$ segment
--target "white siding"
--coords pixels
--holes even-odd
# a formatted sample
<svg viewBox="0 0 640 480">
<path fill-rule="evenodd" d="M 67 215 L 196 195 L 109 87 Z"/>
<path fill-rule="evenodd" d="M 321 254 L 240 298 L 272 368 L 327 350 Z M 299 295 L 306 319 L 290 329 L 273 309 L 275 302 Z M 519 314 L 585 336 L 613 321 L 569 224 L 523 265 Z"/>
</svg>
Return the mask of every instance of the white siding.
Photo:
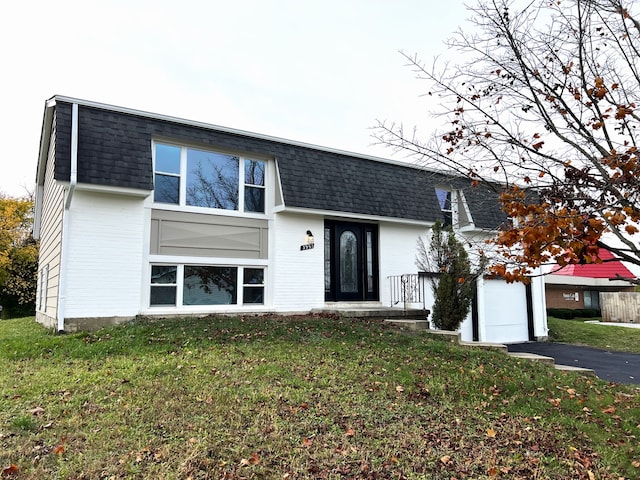
<svg viewBox="0 0 640 480">
<path fill-rule="evenodd" d="M 64 187 L 57 183 L 53 176 L 55 152 L 55 122 L 54 124 L 47 160 L 42 200 L 39 257 L 39 274 L 42 274 L 43 270 L 47 271 L 46 279 L 42 278 L 39 283 L 47 292 L 39 292 L 43 298 L 43 303 L 36 313 L 37 320 L 47 326 L 52 327 L 56 325 L 60 270 L 63 215 L 64 207 Z"/>
<path fill-rule="evenodd" d="M 273 248 L 269 247 L 272 268 L 273 304 L 276 310 L 280 312 L 303 312 L 324 306 L 324 218 L 317 215 L 305 215 L 281 213 L 276 215 L 272 232 Z M 300 250 L 300 246 L 304 243 L 307 230 L 311 230 L 315 240 L 315 248 L 308 250 Z"/>
<path fill-rule="evenodd" d="M 143 286 L 141 282 L 141 266 L 143 259 L 143 234 L 145 229 L 143 199 L 134 197 L 76 190 L 69 213 L 68 233 L 69 237 L 68 248 L 65 318 L 120 317 L 132 317 L 139 313 L 140 297 Z"/>
</svg>

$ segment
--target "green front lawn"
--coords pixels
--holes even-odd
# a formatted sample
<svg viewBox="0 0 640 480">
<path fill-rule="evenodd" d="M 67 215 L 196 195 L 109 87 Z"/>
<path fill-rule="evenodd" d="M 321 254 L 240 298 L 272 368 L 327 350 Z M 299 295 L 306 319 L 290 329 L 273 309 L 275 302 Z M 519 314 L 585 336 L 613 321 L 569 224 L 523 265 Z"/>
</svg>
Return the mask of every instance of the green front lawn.
<svg viewBox="0 0 640 480">
<path fill-rule="evenodd" d="M 575 319 L 567 320 L 548 317 L 548 323 L 550 340 L 554 342 L 571 343 L 581 345 L 585 345 L 608 350 L 635 353 L 640 353 L 640 329 L 605 325 L 601 325 L 585 323 L 585 320 L 600 320 L 598 319 Z"/>
<path fill-rule="evenodd" d="M 399 333 L 377 322 L 328 318 L 208 318 L 141 322 L 92 333 L 59 336 L 45 331 L 30 318 L 0 322 L 0 470 L 3 478 L 126 479 L 283 479 L 322 478 L 433 479 L 493 478 L 524 479 L 605 479 L 636 478 L 640 475 L 640 390 L 573 374 L 563 374 L 545 366 L 508 357 L 501 353 L 457 346 L 427 336 Z"/>
</svg>

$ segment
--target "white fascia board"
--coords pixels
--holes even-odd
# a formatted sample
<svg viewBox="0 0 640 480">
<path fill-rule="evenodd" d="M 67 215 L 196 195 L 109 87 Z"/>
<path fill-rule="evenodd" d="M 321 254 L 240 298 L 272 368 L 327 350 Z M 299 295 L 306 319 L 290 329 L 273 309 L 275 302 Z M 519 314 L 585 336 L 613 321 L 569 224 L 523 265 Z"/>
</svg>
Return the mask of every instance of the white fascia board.
<svg viewBox="0 0 640 480">
<path fill-rule="evenodd" d="M 36 185 L 43 185 L 44 183 L 46 168 L 46 161 L 47 161 L 50 143 L 52 127 L 54 106 L 55 102 L 52 106 L 48 100 L 45 106 L 45 110 L 41 132 L 39 151 L 36 175 Z"/>
<path fill-rule="evenodd" d="M 422 226 L 429 227 L 433 226 L 435 222 L 424 221 L 418 220 L 379 216 L 348 212 L 341 212 L 317 209 L 312 209 L 280 206 L 273 210 L 277 213 L 287 213 L 309 215 L 316 215 L 331 218 L 342 219 L 344 218 L 356 221 L 362 220 L 374 222 L 383 222 Z"/>
<path fill-rule="evenodd" d="M 81 183 L 78 183 L 75 189 L 77 190 L 101 193 L 117 194 L 122 195 L 144 198 L 150 196 L 153 191 L 151 190 L 137 189 L 125 187 L 120 187 L 105 185 Z M 70 182 L 58 182 L 64 185 L 68 185 Z"/>
</svg>

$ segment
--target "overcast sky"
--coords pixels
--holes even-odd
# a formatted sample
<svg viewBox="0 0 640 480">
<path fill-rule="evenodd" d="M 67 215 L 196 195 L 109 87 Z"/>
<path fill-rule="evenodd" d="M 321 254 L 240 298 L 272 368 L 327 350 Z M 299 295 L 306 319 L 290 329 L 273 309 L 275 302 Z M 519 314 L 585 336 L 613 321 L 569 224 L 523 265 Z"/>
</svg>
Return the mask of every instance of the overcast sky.
<svg viewBox="0 0 640 480">
<path fill-rule="evenodd" d="M 320 0 L 148 1 L 144 0 L 104 1 L 38 0 L 34 2 L 6 2 L 0 21 L 0 43 L 2 50 L 3 111 L 0 120 L 0 191 L 17 197 L 33 187 L 45 100 L 56 94 L 205 122 L 354 152 L 400 159 L 389 151 L 372 145 L 370 128 L 378 118 L 409 123 L 424 123 L 426 116 L 426 85 L 416 79 L 397 50 L 418 54 L 425 60 L 448 55 L 443 43 L 468 17 L 461 0 Z"/>
</svg>

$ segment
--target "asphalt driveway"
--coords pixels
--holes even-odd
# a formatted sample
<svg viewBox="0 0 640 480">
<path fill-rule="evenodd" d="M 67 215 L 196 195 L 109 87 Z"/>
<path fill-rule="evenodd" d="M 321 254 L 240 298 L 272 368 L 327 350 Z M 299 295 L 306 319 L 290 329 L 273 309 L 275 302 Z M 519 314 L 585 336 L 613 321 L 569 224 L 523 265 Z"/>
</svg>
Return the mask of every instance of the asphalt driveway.
<svg viewBox="0 0 640 480">
<path fill-rule="evenodd" d="M 580 367 L 592 369 L 598 377 L 606 381 L 627 384 L 640 385 L 640 354 L 635 354 L 615 352 L 593 348 L 560 343 L 540 342 L 528 342 L 507 345 L 509 352 L 526 352 L 555 358 L 556 364 Z"/>
</svg>

